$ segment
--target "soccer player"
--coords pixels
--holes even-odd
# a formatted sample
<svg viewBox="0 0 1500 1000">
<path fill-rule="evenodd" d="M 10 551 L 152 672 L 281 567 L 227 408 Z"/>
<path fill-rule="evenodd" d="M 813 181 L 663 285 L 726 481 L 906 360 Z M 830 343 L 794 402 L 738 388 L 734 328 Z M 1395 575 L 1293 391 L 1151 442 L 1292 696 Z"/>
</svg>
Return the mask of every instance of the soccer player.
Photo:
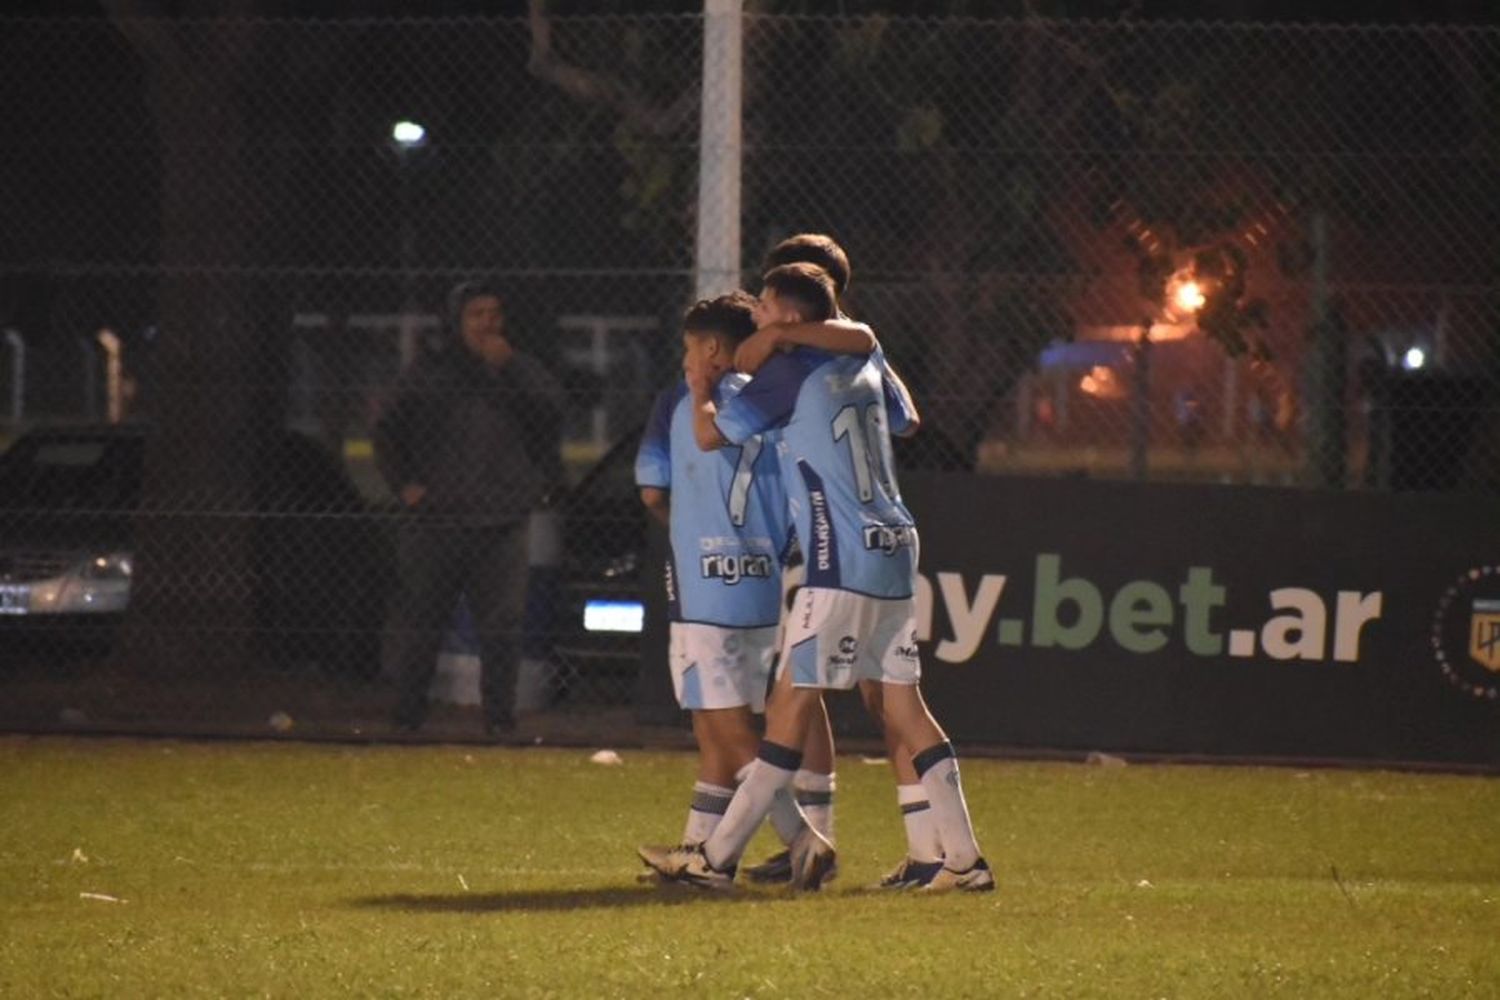
<svg viewBox="0 0 1500 1000">
<path fill-rule="evenodd" d="M 881 681 L 883 722 L 912 763 L 929 800 L 945 853 L 943 868 L 926 885 L 927 891 L 992 889 L 995 881 L 975 839 L 953 750 L 920 699 L 915 629 L 916 526 L 900 499 L 891 461 L 886 402 L 878 367 L 871 359 L 801 348 L 773 355 L 737 396 L 719 404 L 707 379 L 689 376 L 695 436 L 705 452 L 734 446 L 776 427 L 782 431 L 777 448 L 796 532 L 804 547 L 807 583 L 797 592 L 781 647 L 781 667 L 767 707 L 766 730 L 757 757 L 712 835 L 699 847 L 642 849 L 642 857 L 666 879 L 713 889 L 730 888 L 746 845 L 800 765 L 808 724 L 824 689 L 847 689 L 865 677 Z M 834 287 L 826 272 L 808 264 L 790 264 L 768 271 L 757 307 L 757 324 L 827 321 L 838 314 Z M 807 829 L 793 846 L 794 885 L 816 889 L 833 865 L 835 853 L 828 841 Z"/>
<path fill-rule="evenodd" d="M 636 477 L 643 504 L 669 528 L 672 552 L 667 579 L 670 613 L 669 661 L 677 700 L 691 715 L 699 751 L 699 769 L 682 843 L 698 844 L 712 832 L 759 744 L 750 713 L 763 711 L 782 603 L 781 573 L 791 530 L 772 435 L 750 437 L 740 445 L 705 457 L 695 443 L 688 386 L 685 381 L 659 395 L 637 454 Z M 755 329 L 753 296 L 739 292 L 696 303 L 684 317 L 683 368 L 689 379 L 701 379 L 722 403 L 749 380 L 729 370 L 734 350 Z M 785 842 L 790 843 L 805 822 L 832 839 L 832 736 L 824 716 L 812 729 L 804 750 L 807 765 L 798 775 L 794 792 L 806 811 L 800 814 L 790 799 L 779 800 L 771 819 Z M 832 347 L 867 352 L 874 339 L 866 327 L 846 322 L 810 333 L 811 339 Z"/>
<path fill-rule="evenodd" d="M 942 869 L 943 851 L 928 799 L 909 756 L 894 740 L 892 732 L 883 725 L 882 686 L 878 680 L 861 679 L 858 686 L 867 709 L 882 727 L 888 755 L 897 779 L 897 800 L 907 841 L 907 853 L 900 863 L 877 883 L 878 889 L 905 889 L 923 886 Z M 790 263 L 809 263 L 825 271 L 834 284 L 836 297 L 840 300 L 839 315 L 844 316 L 842 301 L 853 274 L 845 249 L 829 235 L 818 233 L 801 233 L 788 238 L 772 249 L 765 261 L 766 271 Z M 761 329 L 737 348 L 735 361 L 737 370 L 753 376 L 773 352 L 791 346 L 820 346 L 797 334 L 806 328 L 791 328 L 774 323 Z M 920 420 L 910 395 L 900 378 L 885 362 L 883 351 L 871 350 L 881 368 L 891 418 L 904 411 L 909 415 L 905 427 L 893 418 L 889 430 L 897 436 L 909 436 L 919 430 Z M 754 879 L 756 868 L 746 871 Z"/>
</svg>

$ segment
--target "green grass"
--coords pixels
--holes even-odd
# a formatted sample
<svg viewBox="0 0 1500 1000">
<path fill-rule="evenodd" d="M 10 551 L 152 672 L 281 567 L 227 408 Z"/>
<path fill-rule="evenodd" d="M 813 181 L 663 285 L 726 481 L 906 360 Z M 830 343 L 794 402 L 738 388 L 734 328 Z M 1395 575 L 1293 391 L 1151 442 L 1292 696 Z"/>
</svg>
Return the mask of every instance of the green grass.
<svg viewBox="0 0 1500 1000">
<path fill-rule="evenodd" d="M 316 996 L 1122 997 L 1500 996 L 1500 782 L 1485 778 L 1364 772 L 1155 766 L 1118 769 L 970 760 L 963 766 L 972 812 L 1001 887 L 991 896 L 887 896 L 859 890 L 902 854 L 900 825 L 886 768 L 840 760 L 841 879 L 819 896 L 747 891 L 727 899 L 637 885 L 635 844 L 677 839 L 693 767 L 687 754 L 625 752 L 623 767 L 592 765 L 586 751 L 181 743 L 0 738 L 0 996 Z M 752 859 L 773 847 L 759 839 Z"/>
</svg>

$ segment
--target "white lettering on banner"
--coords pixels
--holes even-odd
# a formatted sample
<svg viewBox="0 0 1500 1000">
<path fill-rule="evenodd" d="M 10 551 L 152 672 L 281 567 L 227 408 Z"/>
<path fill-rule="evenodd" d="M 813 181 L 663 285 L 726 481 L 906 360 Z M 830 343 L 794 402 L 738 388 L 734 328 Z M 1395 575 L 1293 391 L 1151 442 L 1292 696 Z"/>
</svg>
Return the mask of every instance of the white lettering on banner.
<svg viewBox="0 0 1500 1000">
<path fill-rule="evenodd" d="M 1281 588 L 1270 592 L 1270 602 L 1273 609 L 1297 612 L 1295 614 L 1279 615 L 1266 622 L 1261 631 L 1261 648 L 1271 657 L 1278 660 L 1297 659 L 1317 660 L 1322 658 L 1326 633 L 1326 608 L 1322 600 L 1315 592 L 1301 588 Z"/>
<path fill-rule="evenodd" d="M 1129 654 L 1150 655 L 1173 647 L 1195 657 L 1265 658 L 1282 661 L 1358 663 L 1367 626 L 1380 622 L 1385 609 L 1382 591 L 1339 590 L 1331 600 L 1308 588 L 1282 587 L 1267 592 L 1272 616 L 1253 627 L 1232 628 L 1218 619 L 1228 604 L 1228 589 L 1216 582 L 1211 567 L 1191 566 L 1173 604 L 1171 589 L 1149 580 L 1124 581 L 1111 596 L 1086 576 L 1064 574 L 1057 553 L 1040 553 L 1036 558 L 1033 590 L 1018 601 L 1030 600 L 1029 614 L 1012 598 L 1003 617 L 999 604 L 1008 592 L 1006 574 L 981 574 L 971 597 L 962 573 L 942 571 L 929 575 L 916 575 L 916 639 L 931 642 L 939 603 L 953 634 L 938 641 L 933 653 L 940 662 L 960 663 L 972 660 L 990 633 L 1001 646 L 1085 650 L 1104 635 Z"/>
<path fill-rule="evenodd" d="M 939 572 L 937 579 L 954 633 L 953 639 L 940 642 L 934 651 L 937 658 L 946 662 L 958 663 L 966 661 L 974 655 L 988 630 L 988 625 L 1003 592 L 1006 577 L 988 574 L 982 576 L 971 603 L 966 596 L 962 574 Z"/>
<path fill-rule="evenodd" d="M 1362 630 L 1365 624 L 1381 617 L 1383 609 L 1383 592 L 1361 594 L 1356 591 L 1340 591 L 1337 596 L 1333 659 L 1340 662 L 1358 662 Z"/>
</svg>

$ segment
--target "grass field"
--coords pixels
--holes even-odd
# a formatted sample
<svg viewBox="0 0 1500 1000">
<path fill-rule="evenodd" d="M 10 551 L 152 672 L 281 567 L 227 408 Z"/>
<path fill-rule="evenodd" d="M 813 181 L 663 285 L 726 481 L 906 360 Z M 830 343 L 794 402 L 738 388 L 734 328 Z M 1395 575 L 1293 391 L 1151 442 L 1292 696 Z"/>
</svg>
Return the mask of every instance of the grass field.
<svg viewBox="0 0 1500 1000">
<path fill-rule="evenodd" d="M 637 885 L 636 843 L 676 840 L 693 768 L 687 754 L 625 752 L 622 767 L 593 765 L 587 751 L 0 738 L 0 997 L 278 996 L 1137 997 L 1500 996 L 1500 782 L 1486 778 L 1370 772 L 1155 766 L 1110 767 L 966 760 L 964 772 L 975 820 L 1001 884 L 991 896 L 889 896 L 861 890 L 903 851 L 887 769 L 842 758 L 838 823 L 843 875 L 827 892 L 799 897 L 750 889 L 727 899 Z M 764 832 L 751 857 L 772 848 Z"/>
</svg>

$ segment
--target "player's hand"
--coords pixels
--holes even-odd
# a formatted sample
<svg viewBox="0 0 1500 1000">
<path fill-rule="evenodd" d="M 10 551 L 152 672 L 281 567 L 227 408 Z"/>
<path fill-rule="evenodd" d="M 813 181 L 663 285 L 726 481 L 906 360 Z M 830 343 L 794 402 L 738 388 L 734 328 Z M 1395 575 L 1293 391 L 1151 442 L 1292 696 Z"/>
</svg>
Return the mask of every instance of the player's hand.
<svg viewBox="0 0 1500 1000">
<path fill-rule="evenodd" d="M 778 349 L 780 345 L 775 326 L 771 326 L 759 330 L 741 342 L 734 355 L 734 366 L 736 370 L 745 374 L 754 375 L 760 368 Z"/>
<path fill-rule="evenodd" d="M 514 357 L 515 351 L 508 339 L 501 335 L 485 336 L 480 346 L 480 353 L 485 364 L 497 371 L 504 368 Z"/>
<path fill-rule="evenodd" d="M 684 375 L 690 391 L 695 399 L 702 399 L 711 397 L 713 388 L 717 382 L 717 373 L 700 360 L 689 359 L 684 362 Z"/>
<path fill-rule="evenodd" d="M 421 484 L 410 483 L 402 487 L 399 494 L 399 498 L 403 505 L 409 509 L 414 508 L 420 504 L 425 497 L 428 488 Z"/>
</svg>

